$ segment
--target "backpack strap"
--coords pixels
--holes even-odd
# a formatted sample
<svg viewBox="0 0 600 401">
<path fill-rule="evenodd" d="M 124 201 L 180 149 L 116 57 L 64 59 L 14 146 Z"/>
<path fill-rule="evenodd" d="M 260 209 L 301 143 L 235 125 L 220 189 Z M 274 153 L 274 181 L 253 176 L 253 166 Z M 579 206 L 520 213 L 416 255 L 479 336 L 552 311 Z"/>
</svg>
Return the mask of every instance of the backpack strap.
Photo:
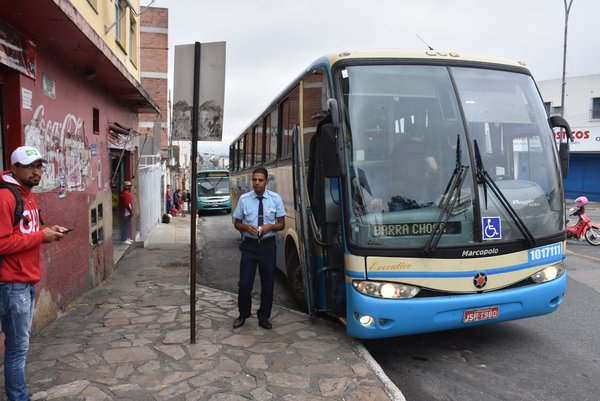
<svg viewBox="0 0 600 401">
<path fill-rule="evenodd" d="M 23 217 L 24 207 L 23 199 L 19 191 L 15 186 L 8 184 L 4 183 L 0 183 L 0 189 L 6 189 L 10 190 L 15 198 L 16 202 L 16 207 L 15 207 L 13 223 L 13 227 L 19 223 Z"/>
</svg>

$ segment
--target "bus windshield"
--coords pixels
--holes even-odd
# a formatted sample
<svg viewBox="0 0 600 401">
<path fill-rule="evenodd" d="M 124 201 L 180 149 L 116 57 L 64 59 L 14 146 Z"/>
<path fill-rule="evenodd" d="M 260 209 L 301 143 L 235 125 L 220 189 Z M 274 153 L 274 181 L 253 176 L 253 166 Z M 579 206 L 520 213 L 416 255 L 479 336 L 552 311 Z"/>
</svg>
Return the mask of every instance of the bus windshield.
<svg viewBox="0 0 600 401">
<path fill-rule="evenodd" d="M 511 241 L 550 236 L 564 229 L 562 186 L 556 164 L 555 144 L 532 77 L 523 73 L 457 66 L 453 67 L 424 65 L 364 65 L 346 67 L 338 73 L 347 149 L 346 158 L 351 240 L 356 247 L 401 247 L 422 249 L 436 236 L 440 246 L 468 244 L 484 241 Z"/>
<path fill-rule="evenodd" d="M 198 196 L 222 196 L 229 195 L 229 176 L 227 173 L 223 174 L 212 173 L 209 173 L 202 175 L 199 174 L 198 179 Z"/>
</svg>

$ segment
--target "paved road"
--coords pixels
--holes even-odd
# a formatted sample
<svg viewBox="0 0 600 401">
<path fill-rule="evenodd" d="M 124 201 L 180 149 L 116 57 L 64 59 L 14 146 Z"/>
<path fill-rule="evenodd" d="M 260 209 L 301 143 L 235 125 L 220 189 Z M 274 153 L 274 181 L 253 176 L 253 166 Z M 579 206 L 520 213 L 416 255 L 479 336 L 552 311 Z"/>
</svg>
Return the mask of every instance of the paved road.
<svg viewBox="0 0 600 401">
<path fill-rule="evenodd" d="M 204 239 L 207 242 L 201 245 L 208 251 L 203 252 L 203 262 L 199 265 L 197 275 L 198 284 L 206 285 L 226 291 L 237 293 L 238 286 L 240 253 L 238 249 L 240 241 L 240 233 L 233 228 L 231 215 L 220 212 L 208 212 L 201 215 L 198 220 L 198 224 L 205 234 Z M 296 304 L 289 293 L 284 274 L 277 272 L 274 294 L 274 301 L 279 305 L 298 309 Z M 260 281 L 257 274 L 253 294 L 260 294 Z"/>
<path fill-rule="evenodd" d="M 600 375 L 600 320 L 597 315 L 600 302 L 600 248 L 589 245 L 585 240 L 579 241 L 570 240 L 567 245 L 568 289 L 563 305 L 556 313 L 542 317 L 473 328 L 392 339 L 366 342 L 366 347 L 388 375 L 401 389 L 408 401 L 473 401 L 477 400 L 496 401 L 530 400 L 541 401 L 599 401 L 598 390 Z M 600 221 L 600 211 L 595 203 L 587 212 L 593 221 Z"/>
</svg>

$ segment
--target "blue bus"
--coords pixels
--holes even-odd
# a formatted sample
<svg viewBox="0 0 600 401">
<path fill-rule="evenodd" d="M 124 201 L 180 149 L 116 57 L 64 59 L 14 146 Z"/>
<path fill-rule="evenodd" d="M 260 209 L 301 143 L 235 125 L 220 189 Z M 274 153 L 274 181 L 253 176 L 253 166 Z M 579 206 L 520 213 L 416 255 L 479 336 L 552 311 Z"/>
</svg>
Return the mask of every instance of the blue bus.
<svg viewBox="0 0 600 401">
<path fill-rule="evenodd" d="M 345 324 L 348 335 L 359 338 L 380 338 L 468 327 L 553 313 L 561 304 L 566 291 L 565 208 L 562 178 L 567 172 L 569 145 L 565 139 L 555 143 L 553 127 L 571 131 L 563 117 L 547 116 L 533 77 L 522 63 L 450 52 L 389 50 L 344 52 L 319 58 L 291 83 L 230 145 L 230 165 L 233 208 L 241 194 L 252 189 L 250 179 L 253 168 L 264 165 L 269 171 L 269 188 L 281 194 L 286 210 L 286 227 L 277 236 L 277 266 L 286 276 L 293 295 L 311 316 L 318 313 L 336 317 Z"/>
<path fill-rule="evenodd" d="M 220 210 L 230 214 L 231 210 L 231 202 L 229 189 L 230 181 L 230 174 L 228 170 L 224 169 L 217 169 L 213 170 L 202 170 L 197 173 L 197 210 L 199 214 L 205 211 L 214 210 Z"/>
</svg>

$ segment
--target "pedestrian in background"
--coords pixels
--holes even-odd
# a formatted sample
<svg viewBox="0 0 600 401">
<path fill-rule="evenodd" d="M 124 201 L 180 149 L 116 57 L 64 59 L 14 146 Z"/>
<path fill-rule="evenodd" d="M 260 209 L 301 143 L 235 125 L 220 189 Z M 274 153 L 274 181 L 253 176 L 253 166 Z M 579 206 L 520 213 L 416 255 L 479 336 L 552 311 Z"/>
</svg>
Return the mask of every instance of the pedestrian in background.
<svg viewBox="0 0 600 401">
<path fill-rule="evenodd" d="M 172 206 L 172 193 L 171 189 L 170 184 L 167 184 L 166 189 L 165 198 L 166 196 L 166 213 L 170 213 Z"/>
<path fill-rule="evenodd" d="M 240 276 L 238 294 L 238 304 L 239 316 L 233 323 L 234 328 L 241 327 L 247 318 L 251 316 L 252 292 L 257 264 L 261 281 L 261 297 L 260 306 L 257 312 L 259 326 L 265 329 L 271 329 L 272 325 L 269 321 L 271 315 L 276 263 L 276 243 L 275 239 L 276 231 L 282 230 L 285 226 L 285 211 L 280 195 L 275 192 L 266 189 L 268 182 L 268 170 L 262 166 L 253 170 L 252 179 L 253 190 L 242 195 L 233 214 L 235 228 L 243 234 L 243 239 L 240 245 L 241 256 L 240 265 Z"/>
<path fill-rule="evenodd" d="M 120 239 L 123 244 L 131 245 L 134 242 L 130 238 L 131 224 L 133 213 L 133 198 L 131 192 L 132 183 L 129 181 L 123 181 L 123 189 L 120 194 L 120 200 L 119 205 L 121 225 Z"/>
<path fill-rule="evenodd" d="M 176 189 L 175 193 L 173 195 L 173 206 L 179 211 L 181 204 L 181 197 L 182 199 L 181 191 L 180 189 Z"/>
<path fill-rule="evenodd" d="M 184 197 L 184 206 L 185 204 L 184 211 L 187 212 L 191 212 L 191 195 L 189 191 L 190 190 L 186 190 L 185 189 L 183 199 Z"/>
<path fill-rule="evenodd" d="M 47 162 L 34 147 L 23 146 L 18 148 L 11 154 L 11 169 L 0 174 L 0 184 L 14 187 L 23 199 L 23 212 L 20 217 L 15 215 L 17 199 L 9 189 L 0 189 L 0 320 L 5 339 L 4 364 L 5 391 L 9 401 L 29 401 L 30 397 L 26 387 L 25 368 L 33 316 L 35 293 L 35 286 L 42 278 L 42 265 L 40 255 L 40 244 L 61 240 L 69 230 L 59 225 L 43 228 L 39 208 L 31 189 L 39 184 L 44 170 L 43 163 Z M 14 224 L 17 217 L 19 222 Z"/>
<path fill-rule="evenodd" d="M 181 215 L 183 214 L 182 209 L 183 211 L 183 195 L 181 189 L 177 189 L 174 194 L 173 197 L 174 209 L 175 207 L 176 211 L 175 215 Z"/>
</svg>

